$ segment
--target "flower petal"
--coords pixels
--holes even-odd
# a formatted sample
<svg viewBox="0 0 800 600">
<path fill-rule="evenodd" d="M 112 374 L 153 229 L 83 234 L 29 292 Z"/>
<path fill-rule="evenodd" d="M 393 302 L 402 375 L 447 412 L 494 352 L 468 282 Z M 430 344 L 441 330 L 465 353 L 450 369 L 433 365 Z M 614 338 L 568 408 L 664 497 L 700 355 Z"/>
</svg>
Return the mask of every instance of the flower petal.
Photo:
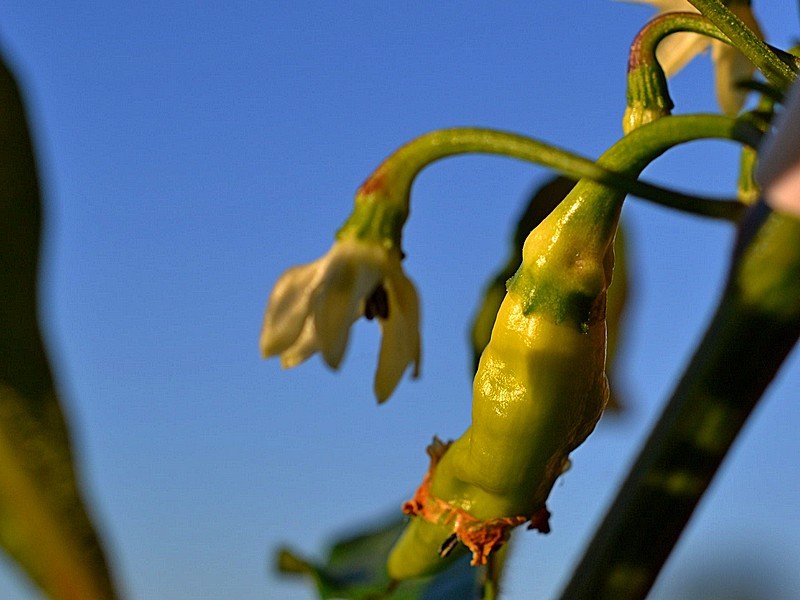
<svg viewBox="0 0 800 600">
<path fill-rule="evenodd" d="M 312 282 L 319 266 L 320 260 L 309 264 L 293 267 L 286 271 L 279 279 L 271 293 L 265 315 L 260 338 L 260 347 L 262 355 L 266 358 L 281 353 L 293 344 L 301 333 L 304 322 L 308 314 L 310 297 L 313 290 Z"/>
<path fill-rule="evenodd" d="M 409 363 L 414 363 L 413 377 L 419 376 L 420 358 L 419 312 L 418 298 L 413 283 L 403 274 L 398 265 L 398 271 L 384 281 L 389 301 L 389 314 L 387 319 L 379 319 L 382 332 L 382 341 L 374 385 L 374 390 L 379 403 L 386 401 L 398 384 Z"/>
<path fill-rule="evenodd" d="M 282 368 L 286 369 L 294 367 L 302 363 L 319 350 L 319 345 L 313 318 L 307 318 L 304 325 L 301 333 L 293 345 L 283 352 L 280 356 Z"/>
<path fill-rule="evenodd" d="M 746 99 L 748 91 L 737 86 L 738 82 L 751 79 L 755 71 L 754 65 L 736 48 L 715 40 L 712 44 L 712 56 L 715 66 L 716 92 L 719 105 L 725 114 L 732 116 L 736 115 L 742 107 Z M 743 21 L 746 26 L 763 39 L 763 35 L 749 5 L 742 3 L 732 3 L 729 8 Z"/>
<path fill-rule="evenodd" d="M 667 77 L 671 77 L 676 74 L 697 55 L 705 51 L 710 44 L 710 39 L 699 34 L 691 33 L 677 33 L 669 36 L 659 44 L 656 53 L 658 61 Z"/>
<path fill-rule="evenodd" d="M 378 259 L 383 256 L 383 250 L 378 246 L 369 245 L 359 242 L 338 242 L 335 246 L 330 261 L 325 269 L 324 276 L 312 302 L 311 308 L 322 355 L 328 365 L 334 369 L 338 368 L 344 354 L 348 340 L 350 327 L 362 313 L 365 300 L 380 283 L 383 276 Z"/>
<path fill-rule="evenodd" d="M 721 109 L 726 115 L 735 116 L 743 106 L 747 96 L 748 90 L 737 87 L 737 82 L 749 80 L 755 71 L 751 62 L 740 53 L 737 49 L 715 40 L 712 44 L 712 55 L 715 65 L 716 95 Z"/>
</svg>

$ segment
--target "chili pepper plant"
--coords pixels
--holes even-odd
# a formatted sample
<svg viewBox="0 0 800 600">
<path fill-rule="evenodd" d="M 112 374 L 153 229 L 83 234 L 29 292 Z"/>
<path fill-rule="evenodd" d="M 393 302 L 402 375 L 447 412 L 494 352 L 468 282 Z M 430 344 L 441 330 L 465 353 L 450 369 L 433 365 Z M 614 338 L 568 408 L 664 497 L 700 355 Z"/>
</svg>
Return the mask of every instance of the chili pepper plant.
<svg viewBox="0 0 800 600">
<path fill-rule="evenodd" d="M 413 221 L 414 183 L 421 172 L 452 156 L 493 156 L 547 167 L 553 177 L 537 187 L 519 218 L 498 270 L 475 295 L 481 298 L 470 329 L 471 412 L 466 392 L 457 415 L 447 415 L 460 429 L 450 437 L 426 430 L 427 446 L 410 442 L 402 447 L 419 462 L 417 477 L 396 482 L 410 493 L 387 518 L 333 544 L 325 561 L 302 558 L 287 547 L 276 552 L 279 571 L 307 577 L 320 597 L 371 600 L 491 600 L 504 596 L 504 575 L 525 562 L 512 557 L 521 538 L 565 535 L 554 516 L 563 512 L 554 487 L 582 468 L 583 449 L 604 453 L 603 440 L 592 434 L 605 412 L 626 412 L 636 405 L 615 360 L 626 318 L 628 235 L 620 216 L 626 203 L 645 202 L 713 224 L 724 224 L 735 235 L 720 296 L 700 341 L 638 455 L 623 458 L 630 470 L 559 596 L 564 600 L 633 600 L 647 597 L 724 459 L 800 336 L 800 82 L 800 51 L 770 45 L 749 0 L 639 0 L 660 12 L 642 27 L 618 62 L 626 72 L 627 89 L 619 93 L 619 137 L 594 159 L 524 133 L 481 127 L 447 127 L 420 134 L 376 162 L 372 173 L 352 173 L 356 199 L 322 258 L 285 270 L 269 296 L 260 336 L 260 353 L 292 369 L 317 354 L 332 370 L 342 368 L 355 322 L 369 320 L 381 331 L 372 386 L 377 404 L 401 404 L 425 362 L 420 324 L 428 289 L 417 289 L 412 268 L 417 247 L 406 226 Z M 37 308 L 42 205 L 38 172 L 23 97 L 11 70 L 0 64 L 0 350 L 0 545 L 46 597 L 67 600 L 114 599 L 122 594 L 84 498 L 63 407 L 39 327 Z M 643 171 L 675 147 L 703 140 L 721 140 L 736 147 L 736 194 L 706 196 L 683 190 L 679 180 L 657 185 Z M 696 115 L 670 94 L 671 78 L 692 59 L 710 49 L 718 110 Z M 370 487 L 351 465 L 341 467 L 345 499 L 370 497 Z M 177 511 L 194 535 L 198 520 L 214 522 L 214 536 L 229 526 L 214 513 Z M 311 480 L 306 488 L 322 497 L 314 516 L 323 524 L 338 504 Z M 194 561 L 190 549 L 172 544 L 163 532 L 165 552 L 177 563 Z M 340 447 L 372 433 L 357 422 L 336 441 Z M 168 583 L 179 567 L 169 562 L 153 570 Z M 126 497 L 136 472 L 120 462 Z M 165 425 L 170 435 L 188 420 L 182 407 L 179 417 Z M 292 432 L 292 442 L 313 445 L 312 435 Z M 286 469 L 297 480 L 308 475 L 299 463 Z M 164 477 L 145 491 L 153 505 Z M 204 343 L 215 337 L 193 321 Z M 276 505 L 267 501 L 257 509 L 268 514 Z M 581 31 L 560 50 L 570 52 Z M 587 38 L 602 40 L 602 32 L 585 32 Z M 530 563 L 525 570 L 540 574 L 541 566 Z M 215 397 L 214 428 L 221 410 Z M 215 485 L 203 478 L 203 494 Z M 455 296 L 449 307 L 469 301 Z M 505 210 L 499 201 L 486 210 Z M 279 403 L 268 406 L 280 418 Z M 376 512 L 386 503 L 375 497 Z"/>
<path fill-rule="evenodd" d="M 260 340 L 263 357 L 278 356 L 283 367 L 293 367 L 318 352 L 333 370 L 341 366 L 352 324 L 361 317 L 377 322 L 382 336 L 373 387 L 379 404 L 395 394 L 406 372 L 416 378 L 421 364 L 420 295 L 402 265 L 407 251 L 402 232 L 411 212 L 413 179 L 426 167 L 446 157 L 469 153 L 497 155 L 547 166 L 561 175 L 559 190 L 535 195 L 529 209 L 537 215 L 522 219 L 507 267 L 492 280 L 472 331 L 475 359 L 471 424 L 457 440 L 434 439 L 427 448 L 428 464 L 414 495 L 400 508 L 406 519 L 385 532 L 359 538 L 362 544 L 380 535 L 390 535 L 370 579 L 347 580 L 283 551 L 282 569 L 313 573 L 322 596 L 361 598 L 498 596 L 504 556 L 513 531 L 528 529 L 549 533 L 550 491 L 571 466 L 570 454 L 589 437 L 609 403 L 608 316 L 620 313 L 609 299 L 615 280 L 615 244 L 622 205 L 630 196 L 707 218 L 726 221 L 738 231 L 724 292 L 704 337 L 593 540 L 563 592 L 562 599 L 644 599 L 734 440 L 800 334 L 800 87 L 793 85 L 800 63 L 791 50 L 766 45 L 748 0 L 671 2 L 652 2 L 662 10 L 633 40 L 627 62 L 627 105 L 621 107 L 623 136 L 595 161 L 522 134 L 482 128 L 443 129 L 426 133 L 397 149 L 359 186 L 353 210 L 336 233 L 330 251 L 316 262 L 288 269 L 277 282 L 268 303 Z M 641 170 L 675 146 L 702 139 L 727 139 L 741 146 L 739 192 L 736 198 L 709 198 L 640 180 Z M 674 114 L 668 78 L 709 45 L 714 63 L 720 114 Z M 449 578 L 474 577 L 475 589 L 454 586 L 450 596 L 440 588 Z"/>
</svg>

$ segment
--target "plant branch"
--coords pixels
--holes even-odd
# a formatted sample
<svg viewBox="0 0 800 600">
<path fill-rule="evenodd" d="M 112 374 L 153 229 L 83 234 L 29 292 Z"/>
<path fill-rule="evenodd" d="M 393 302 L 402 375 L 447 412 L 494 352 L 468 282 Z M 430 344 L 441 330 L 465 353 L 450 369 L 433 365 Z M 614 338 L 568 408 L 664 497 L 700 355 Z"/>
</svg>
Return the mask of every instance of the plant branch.
<svg viewBox="0 0 800 600">
<path fill-rule="evenodd" d="M 715 115 L 689 115 L 664 118 L 636 130 L 617 142 L 603 158 L 597 162 L 529 137 L 490 129 L 458 128 L 433 131 L 407 143 L 386 159 L 358 190 L 357 201 L 371 205 L 393 205 L 403 222 L 407 215 L 411 184 L 420 171 L 432 163 L 447 157 L 470 153 L 501 155 L 549 167 L 573 179 L 588 179 L 671 208 L 698 215 L 737 221 L 744 207 L 737 200 L 718 200 L 685 194 L 641 181 L 625 173 L 623 165 L 636 164 L 644 159 L 641 169 L 652 160 L 651 149 L 656 156 L 671 146 L 682 142 L 704 138 L 730 139 L 751 146 L 757 146 L 761 133 L 749 123 Z"/>
<path fill-rule="evenodd" d="M 656 50 L 659 43 L 666 37 L 674 33 L 683 32 L 695 33 L 730 44 L 730 40 L 708 19 L 696 13 L 667 12 L 649 21 L 639 32 L 632 42 L 629 55 L 628 70 L 633 70 L 642 64 L 651 65 L 657 65 Z"/>
</svg>

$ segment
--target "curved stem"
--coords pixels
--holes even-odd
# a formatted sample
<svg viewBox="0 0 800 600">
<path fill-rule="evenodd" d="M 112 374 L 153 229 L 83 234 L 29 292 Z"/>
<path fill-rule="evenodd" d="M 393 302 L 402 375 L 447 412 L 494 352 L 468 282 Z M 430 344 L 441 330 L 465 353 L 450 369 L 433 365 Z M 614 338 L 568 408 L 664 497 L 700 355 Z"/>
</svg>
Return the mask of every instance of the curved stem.
<svg viewBox="0 0 800 600">
<path fill-rule="evenodd" d="M 636 128 L 670 114 L 674 105 L 670 97 L 666 76 L 658 60 L 656 52 L 659 43 L 665 38 L 674 33 L 681 32 L 699 34 L 732 46 L 730 39 L 715 25 L 704 16 L 696 13 L 669 12 L 653 19 L 639 32 L 631 45 L 628 62 L 627 105 L 623 120 L 623 130 L 627 133 Z M 782 96 L 782 92 L 771 85 L 757 82 L 738 82 L 742 88 L 762 87 L 769 90 L 773 95 Z M 789 65 L 797 65 L 795 57 L 777 49 L 772 50 Z M 728 105 L 726 112 L 735 113 L 740 107 L 736 101 L 736 106 Z"/>
<path fill-rule="evenodd" d="M 674 33 L 681 32 L 696 33 L 730 44 L 730 40 L 721 32 L 719 28 L 706 18 L 696 13 L 669 12 L 661 15 L 648 22 L 638 33 L 631 45 L 628 64 L 629 72 L 642 65 L 654 66 L 659 64 L 656 58 L 656 49 L 659 43 L 666 37 Z"/>
<path fill-rule="evenodd" d="M 412 182 L 423 169 L 435 161 L 452 156 L 470 153 L 501 155 L 549 167 L 569 177 L 590 180 L 665 206 L 699 215 L 736 221 L 741 214 L 742 206 L 735 200 L 716 200 L 687 195 L 643 182 L 625 172 L 653 153 L 655 148 L 664 148 L 685 141 L 707 138 L 727 139 L 756 147 L 761 133 L 750 124 L 727 117 L 712 115 L 691 115 L 687 116 L 666 117 L 634 131 L 620 140 L 597 162 L 525 136 L 495 130 L 474 128 L 457 128 L 432 131 L 406 144 L 385 160 L 360 188 L 356 198 L 357 205 L 376 207 L 398 213 L 394 221 L 401 226 L 408 214 L 409 194 Z M 342 230 L 362 226 L 367 218 L 365 214 L 355 223 L 353 218 L 346 223 Z"/>
<path fill-rule="evenodd" d="M 685 32 L 703 35 L 733 46 L 732 41 L 713 23 L 706 17 L 700 14 L 687 12 L 669 12 L 658 16 L 646 24 L 637 35 L 632 43 L 629 56 L 628 72 L 643 64 L 653 66 L 657 64 L 656 49 L 659 43 L 666 37 L 674 33 Z M 797 66 L 797 58 L 789 53 L 769 45 L 764 45 L 779 58 L 783 64 Z M 748 56 L 748 58 L 756 67 L 760 66 Z"/>
<path fill-rule="evenodd" d="M 797 68 L 786 63 L 774 52 L 750 29 L 732 12 L 719 0 L 688 0 L 696 8 L 725 34 L 733 45 L 738 49 L 752 62 L 757 66 L 768 80 L 782 89 L 786 89 L 793 81 L 797 74 Z"/>
</svg>

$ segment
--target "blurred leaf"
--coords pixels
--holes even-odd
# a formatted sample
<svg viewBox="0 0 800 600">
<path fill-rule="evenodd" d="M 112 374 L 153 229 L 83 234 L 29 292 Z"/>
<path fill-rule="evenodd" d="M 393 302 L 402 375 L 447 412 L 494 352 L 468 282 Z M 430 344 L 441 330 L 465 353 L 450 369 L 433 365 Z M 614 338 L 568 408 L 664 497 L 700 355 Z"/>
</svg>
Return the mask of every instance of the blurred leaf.
<svg viewBox="0 0 800 600">
<path fill-rule="evenodd" d="M 69 438 L 38 327 L 37 312 L 37 270 L 41 216 L 40 196 L 35 162 L 22 101 L 13 76 L 0 61 L 0 299 L 0 486 L 0 544 L 50 597 L 60 599 L 90 600 L 116 597 L 100 545 L 84 508 L 72 462 Z"/>
<path fill-rule="evenodd" d="M 529 232 L 545 219 L 565 197 L 575 184 L 573 180 L 559 176 L 550 179 L 535 190 L 517 225 L 506 264 L 492 277 L 484 292 L 483 301 L 477 312 L 472 324 L 471 337 L 473 352 L 473 372 L 477 370 L 480 356 L 489 341 L 496 316 L 506 292 L 506 281 L 513 276 L 520 264 L 523 244 Z M 621 223 L 615 241 L 615 265 L 613 281 L 609 289 L 607 311 L 608 339 L 607 371 L 609 376 L 611 392 L 607 410 L 619 411 L 624 405 L 622 388 L 615 373 L 615 359 L 620 341 L 620 330 L 628 296 L 628 280 L 625 237 Z"/>
<path fill-rule="evenodd" d="M 307 576 L 314 581 L 321 599 L 374 600 L 467 600 L 478 598 L 481 582 L 486 571 L 482 568 L 469 567 L 469 555 L 459 559 L 448 569 L 432 577 L 404 582 L 392 586 L 385 567 L 389 552 L 405 527 L 405 519 L 392 517 L 365 532 L 336 541 L 329 550 L 327 559 L 323 565 L 301 557 L 286 549 L 280 549 L 277 554 L 277 568 L 282 574 Z"/>
</svg>

